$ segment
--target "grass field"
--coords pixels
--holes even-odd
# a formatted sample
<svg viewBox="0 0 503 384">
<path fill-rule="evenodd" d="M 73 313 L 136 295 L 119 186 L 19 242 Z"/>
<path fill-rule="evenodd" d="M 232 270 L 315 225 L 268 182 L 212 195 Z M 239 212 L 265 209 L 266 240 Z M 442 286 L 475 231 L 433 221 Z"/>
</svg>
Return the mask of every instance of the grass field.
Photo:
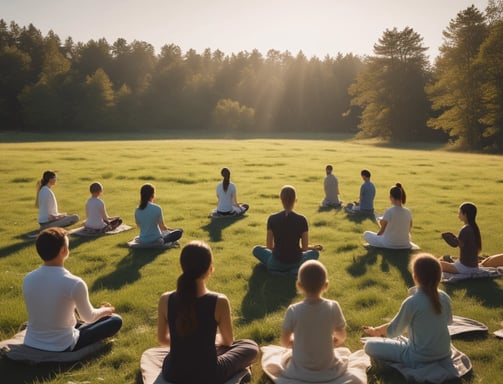
<svg viewBox="0 0 503 384">
<path fill-rule="evenodd" d="M 210 289 L 226 293 L 231 301 L 236 338 L 253 338 L 261 345 L 277 343 L 286 306 L 300 299 L 293 278 L 268 275 L 251 254 L 252 246 L 265 243 L 265 223 L 269 214 L 280 210 L 279 191 L 283 184 L 295 185 L 298 195 L 297 210 L 309 219 L 311 242 L 324 245 L 320 259 L 328 268 L 331 283 L 326 297 L 338 300 L 347 319 L 348 337 L 346 344 L 351 350 L 360 349 L 361 325 L 378 325 L 394 316 L 413 281 L 408 270 L 409 252 L 367 250 L 362 245 L 363 230 L 377 230 L 375 222 L 350 218 L 342 211 L 320 211 L 325 164 L 331 163 L 338 178 L 343 201 L 350 202 L 358 197 L 361 169 L 368 168 L 377 187 L 376 208 L 381 213 L 389 206 L 388 188 L 398 181 L 405 187 L 414 222 L 411 238 L 425 251 L 438 255 L 457 253 L 440 239 L 440 233 L 447 230 L 457 233 L 461 225 L 457 217 L 457 208 L 462 201 L 472 200 L 479 208 L 477 220 L 481 229 L 484 254 L 503 253 L 502 209 L 503 205 L 503 160 L 498 156 L 457 153 L 419 146 L 400 149 L 361 142 L 316 139 L 246 139 L 238 140 L 206 139 L 197 140 L 68 141 L 0 143 L 0 183 L 5 186 L 0 219 L 0 337 L 4 339 L 13 335 L 26 316 L 21 287 L 23 276 L 40 264 L 33 243 L 23 235 L 37 228 L 34 186 L 46 168 L 58 170 L 58 182 L 53 188 L 61 211 L 79 214 L 83 220 L 89 184 L 98 179 L 105 187 L 104 197 L 109 214 L 121 216 L 127 224 L 134 225 L 134 210 L 138 203 L 140 186 L 147 181 L 156 185 L 156 202 L 162 206 L 168 226 L 184 228 L 181 245 L 193 239 L 203 239 L 211 245 L 215 258 L 215 272 L 209 283 Z M 111 348 L 95 358 L 77 365 L 28 367 L 0 359 L 1 383 L 109 383 L 137 383 L 140 355 L 146 349 L 157 345 L 155 333 L 157 300 L 162 292 L 174 289 L 180 271 L 178 263 L 179 250 L 130 250 L 125 243 L 137 234 L 136 230 L 96 239 L 70 237 L 71 254 L 65 266 L 88 283 L 92 302 L 110 301 L 124 318 L 124 325 Z M 441 287 L 452 297 L 454 314 L 476 319 L 486 324 L 491 332 L 486 336 L 454 340 L 454 345 L 470 357 L 474 366 L 473 374 L 461 383 L 500 383 L 503 363 L 503 342 L 492 335 L 503 319 L 503 279 L 474 281 Z M 222 166 L 230 166 L 240 201 L 249 203 L 251 207 L 246 217 L 236 220 L 211 221 L 206 217 L 216 204 L 215 187 L 221 179 L 219 172 Z M 401 383 L 396 374 L 369 377 L 373 383 Z M 258 363 L 253 366 L 253 383 L 268 383 Z"/>
</svg>

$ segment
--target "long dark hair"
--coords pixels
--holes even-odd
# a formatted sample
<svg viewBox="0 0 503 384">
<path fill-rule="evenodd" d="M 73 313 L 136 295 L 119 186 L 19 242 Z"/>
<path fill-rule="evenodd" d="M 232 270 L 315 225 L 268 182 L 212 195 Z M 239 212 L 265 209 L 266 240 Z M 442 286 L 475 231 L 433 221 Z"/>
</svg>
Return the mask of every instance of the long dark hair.
<svg viewBox="0 0 503 384">
<path fill-rule="evenodd" d="M 438 290 L 438 286 L 442 275 L 441 266 L 438 260 L 430 254 L 426 253 L 421 253 L 414 258 L 411 262 L 412 270 L 420 287 L 429 297 L 435 313 L 440 314 L 442 310 Z"/>
<path fill-rule="evenodd" d="M 138 208 L 142 210 L 145 209 L 145 208 L 155 192 L 155 187 L 151 184 L 147 183 L 142 186 L 140 192 L 140 203 Z"/>
<path fill-rule="evenodd" d="M 38 181 L 37 180 L 36 189 L 37 191 L 35 201 L 35 206 L 38 207 L 38 194 L 40 190 L 42 187 L 47 185 L 52 178 L 56 177 L 56 175 L 55 171 L 48 170 L 43 173 L 43 174 L 42 178 Z"/>
<path fill-rule="evenodd" d="M 223 189 L 226 193 L 230 182 L 230 172 L 229 168 L 225 167 L 221 169 L 221 176 L 223 176 Z"/>
<path fill-rule="evenodd" d="M 397 200 L 401 201 L 402 205 L 406 203 L 406 194 L 404 189 L 400 183 L 396 183 L 390 190 L 390 196 Z"/>
<path fill-rule="evenodd" d="M 192 241 L 185 245 L 181 252 L 180 261 L 182 272 L 177 281 L 176 300 L 176 318 L 175 325 L 177 333 L 183 336 L 191 335 L 197 327 L 196 307 L 197 295 L 197 287 L 196 280 L 204 276 L 208 271 L 212 264 L 212 251 L 207 243 L 200 241 Z"/>
<path fill-rule="evenodd" d="M 476 242 L 478 251 L 480 252 L 482 248 L 481 237 L 480 231 L 478 226 L 476 222 L 477 208 L 473 203 L 469 202 L 464 202 L 466 203 L 461 204 L 459 208 L 462 213 L 466 215 L 468 223 L 472 228 L 474 232 Z"/>
</svg>

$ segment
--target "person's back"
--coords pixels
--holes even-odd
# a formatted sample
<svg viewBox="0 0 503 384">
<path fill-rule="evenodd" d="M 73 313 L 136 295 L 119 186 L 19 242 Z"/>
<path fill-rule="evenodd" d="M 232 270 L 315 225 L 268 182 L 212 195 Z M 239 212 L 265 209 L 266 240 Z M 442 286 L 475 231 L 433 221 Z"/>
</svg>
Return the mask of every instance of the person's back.
<svg viewBox="0 0 503 384">
<path fill-rule="evenodd" d="M 215 310 L 218 294 L 214 293 L 209 293 L 201 297 L 197 298 L 195 312 L 198 326 L 194 333 L 186 336 L 180 336 L 176 330 L 176 291 L 170 295 L 168 302 L 168 321 L 171 338 L 171 347 L 169 357 L 165 360 L 167 376 L 167 380 L 179 383 L 203 383 L 213 384 L 215 379 L 217 356 L 215 344 L 215 337 L 217 329 L 217 324 L 215 318 Z M 175 370 L 169 369 L 170 366 L 176 366 Z"/>
<path fill-rule="evenodd" d="M 365 180 L 362 184 L 360 190 L 360 201 L 359 199 L 360 206 L 360 210 L 363 211 L 373 212 L 374 208 L 374 201 L 376 190 L 374 184 L 369 180 Z"/>
<path fill-rule="evenodd" d="M 307 218 L 293 211 L 282 211 L 270 216 L 266 227 L 273 232 L 274 238 L 274 246 L 273 253 L 275 258 L 282 262 L 289 263 L 296 263 L 302 258 L 302 250 L 299 244 L 302 234 L 308 230 Z"/>
<path fill-rule="evenodd" d="M 367 354 L 376 361 L 399 362 L 409 367 L 415 367 L 419 364 L 447 359 L 451 357 L 451 340 L 447 324 L 452 324 L 452 314 L 450 298 L 446 293 L 438 289 L 442 274 L 440 262 L 430 254 L 423 253 L 414 256 L 411 262 L 411 271 L 415 286 L 409 290 L 410 296 L 403 301 L 399 310 L 390 322 L 382 324 L 376 327 L 363 326 L 364 332 L 372 337 L 365 344 L 364 349 Z M 396 338 L 403 335 L 403 338 Z"/>
<path fill-rule="evenodd" d="M 79 278 L 73 275 L 63 267 L 52 267 L 42 266 L 27 274 L 23 282 L 23 294 L 25 299 L 29 320 L 25 340 L 26 345 L 39 349 L 53 351 L 62 351 L 74 346 L 78 338 L 78 332 L 74 327 L 76 320 L 74 315 L 75 301 L 73 295 L 75 291 L 85 289 L 85 283 Z"/>
<path fill-rule="evenodd" d="M 100 199 L 96 197 L 90 197 L 86 203 L 86 215 L 87 217 L 85 223 L 85 228 L 98 229 L 102 229 L 107 225 L 104 220 L 108 219 L 105 215 L 105 218 L 103 214 L 105 211 L 105 206 L 104 202 Z"/>
<path fill-rule="evenodd" d="M 198 241 L 191 241 L 181 250 L 180 263 L 183 272 L 178 278 L 176 291 L 162 293 L 158 306 L 158 322 L 157 337 L 159 342 L 169 348 L 162 367 L 162 375 L 165 380 L 181 384 L 223 384 L 237 373 L 248 367 L 255 359 L 258 352 L 258 345 L 250 340 L 234 340 L 232 326 L 230 302 L 224 294 L 209 291 L 206 286 L 206 282 L 213 272 L 213 259 L 211 248 L 205 243 Z"/>
<path fill-rule="evenodd" d="M 339 196 L 338 180 L 335 175 L 331 174 L 329 174 L 325 177 L 324 184 L 325 192 L 326 196 L 325 197 L 326 201 L 333 204 L 337 204 L 339 203 L 339 199 L 338 194 Z"/>
<path fill-rule="evenodd" d="M 109 304 L 104 304 L 99 308 L 94 308 L 90 302 L 87 286 L 81 278 L 73 275 L 64 268 L 64 263 L 69 254 L 69 242 L 66 231 L 58 227 L 54 227 L 43 230 L 38 236 L 36 242 L 36 249 L 43 262 L 42 266 L 26 275 L 23 281 L 23 294 L 28 314 L 28 323 L 24 343 L 31 347 L 43 350 L 59 352 L 77 350 L 114 334 L 122 327 L 122 320 L 119 316 L 114 314 L 115 308 Z M 76 310 L 85 324 L 79 324 L 75 316 Z"/>
<path fill-rule="evenodd" d="M 474 268 L 478 267 L 478 255 L 479 251 L 477 245 L 475 235 L 473 228 L 469 225 L 464 225 L 460 231 L 458 235 L 458 239 L 462 242 L 463 246 L 460 247 L 460 256 L 459 261 L 464 265 L 468 267 Z"/>
<path fill-rule="evenodd" d="M 320 299 L 319 301 L 313 302 L 304 301 L 291 305 L 287 311 L 284 323 L 286 327 L 293 330 L 294 336 L 292 358 L 292 362 L 299 367 L 316 371 L 328 369 L 332 368 L 338 362 L 335 354 L 334 356 L 332 334 L 334 329 L 338 329 L 345 326 L 345 321 L 338 303 L 334 301 L 325 299 Z"/>
<path fill-rule="evenodd" d="M 408 337 L 411 348 L 409 351 L 410 355 L 410 361 L 435 361 L 446 357 L 450 355 L 450 337 L 448 326 L 452 321 L 452 317 L 449 297 L 443 291 L 439 291 L 439 296 L 442 310 L 440 314 L 435 313 L 428 296 L 419 288 L 415 294 L 407 298 L 403 303 L 404 309 L 411 317 L 403 321 L 411 320 L 408 329 Z M 390 325 L 388 328 L 388 337 L 400 336 L 401 332 L 395 332 L 394 328 Z M 402 323 L 397 326 L 401 327 Z"/>
<path fill-rule="evenodd" d="M 308 260 L 300 267 L 298 275 L 297 286 L 305 296 L 304 301 L 288 306 L 282 328 L 281 341 L 284 346 L 292 349 L 291 359 L 287 362 L 281 376 L 306 382 L 324 382 L 332 380 L 344 374 L 347 368 L 347 362 L 341 358 L 338 351 L 333 349 L 342 345 L 346 339 L 345 320 L 340 307 L 336 301 L 326 299 L 321 296 L 328 288 L 327 270 L 318 260 Z"/>
<path fill-rule="evenodd" d="M 383 235 L 383 239 L 386 247 L 393 248 L 406 248 L 410 247 L 410 225 L 412 218 L 410 210 L 408 208 L 401 206 L 392 206 L 384 213 L 383 220 L 387 220 L 387 225 Z"/>
<path fill-rule="evenodd" d="M 136 208 L 135 213 L 135 219 L 140 228 L 139 242 L 144 243 L 149 243 L 159 241 L 162 237 L 161 231 L 159 227 L 158 222 L 162 216 L 162 210 L 160 206 L 156 204 L 150 202 L 146 204 L 145 209 Z"/>
<path fill-rule="evenodd" d="M 232 198 L 236 191 L 235 183 L 229 182 L 227 189 L 228 190 L 224 190 L 223 181 L 217 185 L 216 192 L 218 198 L 218 202 L 217 211 L 225 213 L 233 211 L 233 202 Z"/>
</svg>

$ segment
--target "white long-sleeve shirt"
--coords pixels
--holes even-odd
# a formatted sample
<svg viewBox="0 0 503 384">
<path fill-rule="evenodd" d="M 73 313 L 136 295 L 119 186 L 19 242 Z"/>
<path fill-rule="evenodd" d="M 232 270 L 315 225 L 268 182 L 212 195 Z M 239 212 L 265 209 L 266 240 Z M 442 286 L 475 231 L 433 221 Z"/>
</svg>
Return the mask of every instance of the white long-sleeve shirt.
<svg viewBox="0 0 503 384">
<path fill-rule="evenodd" d="M 54 194 L 51 189 L 47 186 L 43 186 L 39 191 L 38 196 L 38 205 L 39 209 L 38 222 L 42 224 L 49 222 L 49 216 L 58 216 L 58 207 L 56 199 Z"/>
<path fill-rule="evenodd" d="M 50 351 L 63 351 L 69 348 L 73 349 L 79 338 L 79 331 L 75 328 L 76 322 L 75 312 L 76 308 L 82 320 L 88 323 L 96 322 L 102 315 L 102 311 L 93 307 L 89 301 L 87 284 L 80 278 L 72 274 L 63 267 L 43 265 L 25 276 L 23 283 L 23 293 L 28 314 L 28 324 L 24 342 L 27 345 L 38 349 Z"/>
</svg>

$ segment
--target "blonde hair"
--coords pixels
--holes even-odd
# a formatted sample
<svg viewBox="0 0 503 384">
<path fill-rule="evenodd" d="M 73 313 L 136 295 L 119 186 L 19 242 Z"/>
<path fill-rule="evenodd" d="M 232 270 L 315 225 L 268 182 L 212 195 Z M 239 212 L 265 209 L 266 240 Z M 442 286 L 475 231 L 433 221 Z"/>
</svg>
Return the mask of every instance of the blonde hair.
<svg viewBox="0 0 503 384">
<path fill-rule="evenodd" d="M 284 186 L 283 186 L 280 192 L 280 198 L 285 209 L 292 209 L 295 203 L 296 199 L 296 191 L 294 187 L 290 185 L 286 185 Z"/>
<path fill-rule="evenodd" d="M 310 294 L 317 294 L 321 293 L 327 281 L 327 277 L 328 273 L 324 265 L 320 262 L 316 260 L 308 260 L 302 264 L 299 270 L 298 274 L 298 278 L 297 282 L 299 286 L 305 293 Z"/>
</svg>

